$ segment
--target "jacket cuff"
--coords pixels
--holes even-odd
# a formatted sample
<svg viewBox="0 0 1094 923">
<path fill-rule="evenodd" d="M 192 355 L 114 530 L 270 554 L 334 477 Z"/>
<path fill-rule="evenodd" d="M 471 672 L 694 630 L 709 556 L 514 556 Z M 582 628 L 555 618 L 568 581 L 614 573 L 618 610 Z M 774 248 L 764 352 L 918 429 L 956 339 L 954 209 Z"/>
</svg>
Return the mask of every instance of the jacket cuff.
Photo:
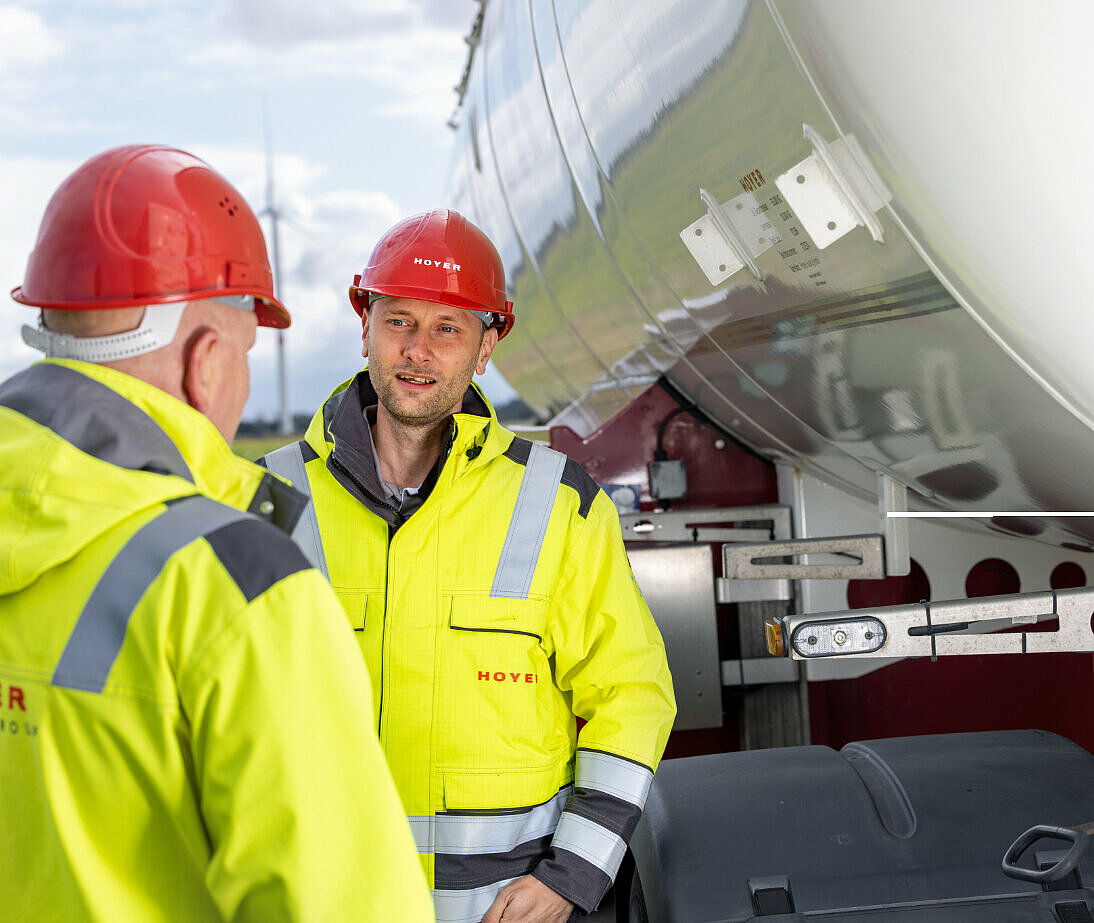
<svg viewBox="0 0 1094 923">
<path fill-rule="evenodd" d="M 574 793 L 569 799 L 556 829 L 547 855 L 531 873 L 535 877 L 587 913 L 595 909 L 612 885 L 642 810 L 654 774 L 651 769 L 639 763 L 611 754 L 580 747 L 577 752 Z"/>
<path fill-rule="evenodd" d="M 613 883 L 612 879 L 595 865 L 566 850 L 551 848 L 546 856 L 530 874 L 537 879 L 574 904 L 576 908 L 587 914 L 595 910 Z"/>
</svg>

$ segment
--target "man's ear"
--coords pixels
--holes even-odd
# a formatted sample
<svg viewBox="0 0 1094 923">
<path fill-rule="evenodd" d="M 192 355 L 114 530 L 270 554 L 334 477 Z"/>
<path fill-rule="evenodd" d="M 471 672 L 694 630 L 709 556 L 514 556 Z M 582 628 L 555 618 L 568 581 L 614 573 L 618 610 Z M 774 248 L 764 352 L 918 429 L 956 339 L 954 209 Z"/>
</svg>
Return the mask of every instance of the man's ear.
<svg viewBox="0 0 1094 923">
<path fill-rule="evenodd" d="M 219 332 L 212 327 L 204 326 L 196 330 L 189 338 L 184 349 L 182 389 L 187 403 L 205 416 L 209 416 L 215 403 L 217 390 L 220 385 L 220 370 L 218 366 L 218 348 L 221 337 Z"/>
<path fill-rule="evenodd" d="M 493 327 L 489 327 L 484 333 L 482 341 L 480 345 L 478 362 L 476 366 L 476 373 L 481 375 L 485 370 L 489 359 L 498 342 L 498 330 Z"/>
<path fill-rule="evenodd" d="M 362 310 L 361 318 L 362 324 L 362 331 L 361 335 L 362 343 L 362 352 L 361 354 L 363 358 L 368 358 L 369 353 L 368 348 L 369 318 L 369 314 L 368 310 Z"/>
</svg>

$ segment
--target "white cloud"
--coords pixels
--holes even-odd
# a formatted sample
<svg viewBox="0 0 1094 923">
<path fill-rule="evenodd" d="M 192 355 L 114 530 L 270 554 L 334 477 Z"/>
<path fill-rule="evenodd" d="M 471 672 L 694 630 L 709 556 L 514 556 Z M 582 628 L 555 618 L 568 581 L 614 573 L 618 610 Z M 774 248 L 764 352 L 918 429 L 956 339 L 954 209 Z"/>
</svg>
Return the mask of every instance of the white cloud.
<svg viewBox="0 0 1094 923">
<path fill-rule="evenodd" d="M 11 72 L 17 73 L 28 67 L 39 65 L 59 55 L 65 46 L 37 13 L 23 7 L 8 5 L 0 5 L 0 73 Z"/>
<path fill-rule="evenodd" d="M 243 194 L 257 214 L 265 206 L 267 161 L 265 152 L 256 147 L 231 147 L 212 144 L 191 145 L 190 152 L 206 161 L 229 180 Z M 326 169 L 323 165 L 299 155 L 274 152 L 272 161 L 275 183 L 275 195 L 283 207 L 286 200 L 301 198 L 308 201 L 315 194 L 314 187 L 325 177 Z"/>
<path fill-rule="evenodd" d="M 462 5 L 451 0 L 314 0 L 306 4 L 293 0 L 222 0 L 219 6 L 220 20 L 226 29 L 249 41 L 264 45 L 288 46 L 317 41 L 343 42 L 349 40 L 367 39 L 376 47 L 407 39 L 410 33 L 426 28 L 468 31 L 475 13 L 475 5 L 469 2 Z"/>
<path fill-rule="evenodd" d="M 316 81 L 319 93 L 336 82 L 361 87 L 357 109 L 342 116 L 359 122 L 369 120 L 369 114 L 442 126 L 456 104 L 453 88 L 466 62 L 467 48 L 462 38 L 470 29 L 476 4 L 434 0 L 316 0 L 305 5 L 294 0 L 221 0 L 215 18 L 219 28 L 214 40 L 195 43 L 183 52 L 188 68 L 208 76 L 230 66 L 240 71 L 240 78 L 255 86 L 271 86 L 290 73 L 298 86 Z M 248 61 L 248 68 L 238 69 L 239 61 Z"/>
<path fill-rule="evenodd" d="M 234 183 L 258 214 L 266 204 L 265 156 L 261 148 L 264 100 L 269 107 L 276 150 L 276 201 L 287 218 L 280 227 L 282 295 L 295 320 L 286 336 L 292 411 L 313 409 L 336 383 L 360 368 L 359 321 L 347 302 L 346 289 L 383 230 L 407 214 L 435 206 L 451 137 L 444 124 L 456 100 L 452 91 L 468 51 L 462 39 L 477 8 L 471 0 L 313 0 L 306 4 L 224 0 L 28 0 L 18 5 L 0 0 L 0 241 L 0 298 L 20 283 L 43 210 L 55 187 L 86 157 L 116 144 L 151 141 L 175 144 L 202 157 Z M 263 330 L 252 355 L 254 385 L 246 416 L 275 416 L 278 410 L 276 332 Z M 39 356 L 20 341 L 20 325 L 35 321 L 35 311 L 9 302 L 0 313 L 0 381 Z M 260 41 L 241 22 L 229 30 L 226 15 L 266 17 L 270 8 L 282 16 L 283 42 Z"/>
<path fill-rule="evenodd" d="M 5 205 L 0 211 L 0 342 L 0 381 L 40 356 L 22 342 L 20 331 L 24 323 L 36 324 L 37 311 L 13 302 L 8 295 L 12 288 L 22 283 L 27 259 L 34 245 L 41 216 L 54 189 L 77 166 L 76 162 L 23 157 L 0 157 L 0 199 Z"/>
</svg>

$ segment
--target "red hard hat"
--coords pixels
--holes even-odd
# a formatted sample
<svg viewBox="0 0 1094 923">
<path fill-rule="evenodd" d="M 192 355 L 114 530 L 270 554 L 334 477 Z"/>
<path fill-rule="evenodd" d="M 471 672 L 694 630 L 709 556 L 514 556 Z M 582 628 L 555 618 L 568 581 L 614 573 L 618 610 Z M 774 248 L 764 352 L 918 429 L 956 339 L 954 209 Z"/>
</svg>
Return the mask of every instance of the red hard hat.
<svg viewBox="0 0 1094 923">
<path fill-rule="evenodd" d="M 177 149 L 155 145 L 135 145 L 111 149 L 88 160 L 61 184 L 47 207 L 22 285 L 12 290 L 12 297 L 23 304 L 64 311 L 120 308 L 223 296 L 254 296 L 258 324 L 271 327 L 288 328 L 291 317 L 273 293 L 272 276 L 262 230 L 253 212 L 231 184 L 200 159 Z"/>
<path fill-rule="evenodd" d="M 514 323 L 513 304 L 506 299 L 504 269 L 497 251 L 483 232 L 459 213 L 444 208 L 406 218 L 388 230 L 376 245 L 366 266 L 350 288 L 350 300 L 359 315 L 368 307 L 368 293 L 428 301 L 474 311 L 493 312 L 500 339 L 510 331 Z"/>
</svg>

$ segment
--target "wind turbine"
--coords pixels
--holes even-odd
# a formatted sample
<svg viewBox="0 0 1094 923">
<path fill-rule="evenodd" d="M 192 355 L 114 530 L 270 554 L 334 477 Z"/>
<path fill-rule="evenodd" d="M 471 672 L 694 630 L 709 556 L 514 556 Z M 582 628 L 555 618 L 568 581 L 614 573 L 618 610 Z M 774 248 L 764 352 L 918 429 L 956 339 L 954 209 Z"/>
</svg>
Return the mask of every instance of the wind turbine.
<svg viewBox="0 0 1094 923">
<path fill-rule="evenodd" d="M 275 295 L 281 300 L 281 278 L 279 232 L 279 221 L 283 216 L 275 201 L 273 159 L 271 135 L 269 128 L 268 113 L 264 118 L 264 134 L 266 154 L 266 206 L 261 213 L 261 217 L 269 217 L 271 226 L 271 244 Z M 277 329 L 277 347 L 279 390 L 279 413 L 278 432 L 282 435 L 291 435 L 293 431 L 292 415 L 289 407 L 287 366 L 285 344 L 285 330 Z"/>
</svg>

